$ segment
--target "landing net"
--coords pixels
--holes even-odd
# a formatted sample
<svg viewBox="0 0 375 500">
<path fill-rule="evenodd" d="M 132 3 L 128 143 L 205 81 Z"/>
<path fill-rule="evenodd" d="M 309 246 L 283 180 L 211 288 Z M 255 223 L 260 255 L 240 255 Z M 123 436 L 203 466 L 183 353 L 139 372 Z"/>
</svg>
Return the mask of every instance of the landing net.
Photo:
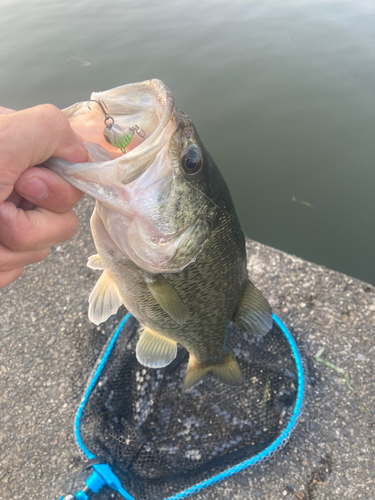
<svg viewBox="0 0 375 500">
<path fill-rule="evenodd" d="M 136 358 L 135 349 L 139 334 L 139 326 L 135 318 L 128 314 L 120 324 L 100 356 L 76 416 L 75 429 L 77 442 L 86 459 L 100 457 L 99 462 L 109 464 L 128 494 L 136 500 L 166 499 L 180 499 L 272 456 L 286 443 L 299 418 L 303 400 L 304 382 L 302 363 L 294 340 L 280 320 L 275 316 L 272 330 L 262 338 L 253 338 L 235 325 L 230 326 L 229 343 L 242 372 L 244 383 L 240 388 L 227 386 L 209 375 L 188 393 L 183 393 L 182 382 L 187 365 L 188 352 L 179 346 L 177 358 L 166 368 L 155 370 L 140 365 Z"/>
</svg>

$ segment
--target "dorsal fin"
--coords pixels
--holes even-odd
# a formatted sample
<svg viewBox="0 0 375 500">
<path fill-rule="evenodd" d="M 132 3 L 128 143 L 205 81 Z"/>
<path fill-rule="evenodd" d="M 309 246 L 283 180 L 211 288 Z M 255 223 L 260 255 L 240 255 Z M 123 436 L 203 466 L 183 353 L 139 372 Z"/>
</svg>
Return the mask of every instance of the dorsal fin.
<svg viewBox="0 0 375 500">
<path fill-rule="evenodd" d="M 116 313 L 122 302 L 117 286 L 113 280 L 106 271 L 104 271 L 94 287 L 89 297 L 89 305 L 88 316 L 90 321 L 97 325 L 107 320 L 111 315 Z"/>
<path fill-rule="evenodd" d="M 232 321 L 236 324 L 254 335 L 264 335 L 271 330 L 273 323 L 271 306 L 258 289 L 249 281 L 248 282 L 241 299 L 240 304 Z"/>
</svg>

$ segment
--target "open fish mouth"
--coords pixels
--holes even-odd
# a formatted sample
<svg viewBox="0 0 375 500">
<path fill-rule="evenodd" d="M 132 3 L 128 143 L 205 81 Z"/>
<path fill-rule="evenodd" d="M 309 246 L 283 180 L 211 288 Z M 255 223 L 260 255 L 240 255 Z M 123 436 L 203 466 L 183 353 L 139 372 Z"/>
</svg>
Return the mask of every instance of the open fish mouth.
<svg viewBox="0 0 375 500">
<path fill-rule="evenodd" d="M 144 163 L 144 157 L 157 152 L 168 141 L 175 130 L 176 124 L 173 94 L 160 80 L 155 79 L 139 83 L 124 85 L 105 92 L 93 92 L 89 101 L 77 103 L 63 110 L 75 132 L 83 138 L 85 142 L 91 142 L 102 146 L 115 158 L 123 155 L 121 148 L 112 145 L 103 133 L 103 129 L 120 128 L 124 134 L 135 127 L 144 131 L 145 137 L 135 134 L 129 145 L 125 148 L 127 155 L 120 163 L 126 165 L 142 157 L 142 163 Z"/>
<path fill-rule="evenodd" d="M 90 100 L 77 103 L 63 110 L 73 129 L 84 142 L 91 161 L 87 163 L 71 164 L 61 159 L 51 158 L 44 164 L 58 173 L 75 186 L 115 210 L 128 211 L 130 194 L 125 191 L 123 186 L 131 183 L 146 171 L 151 164 L 165 162 L 166 150 L 162 159 L 162 150 L 169 142 L 176 130 L 178 121 L 172 93 L 160 80 L 154 79 L 143 82 L 125 85 L 103 92 L 92 92 Z M 115 133 L 120 140 L 111 144 L 107 136 Z"/>
<path fill-rule="evenodd" d="M 103 92 L 93 92 L 90 100 L 77 103 L 63 110 L 73 129 L 83 140 L 91 162 L 75 164 L 56 158 L 50 158 L 45 164 L 76 187 L 97 200 L 97 214 L 103 222 L 106 232 L 124 256 L 148 272 L 178 272 L 194 260 L 211 230 L 215 211 L 205 195 L 184 179 L 179 172 L 181 149 L 179 138 L 180 113 L 176 110 L 172 93 L 161 81 L 156 79 L 122 86 Z"/>
</svg>

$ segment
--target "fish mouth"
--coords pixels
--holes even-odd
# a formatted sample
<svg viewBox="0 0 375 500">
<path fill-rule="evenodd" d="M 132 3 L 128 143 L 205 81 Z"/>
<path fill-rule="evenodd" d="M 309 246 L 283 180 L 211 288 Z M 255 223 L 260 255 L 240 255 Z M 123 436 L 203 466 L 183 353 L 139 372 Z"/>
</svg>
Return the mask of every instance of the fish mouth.
<svg viewBox="0 0 375 500">
<path fill-rule="evenodd" d="M 89 101 L 79 102 L 62 110 L 76 134 L 82 139 L 88 152 L 90 162 L 73 164 L 57 158 L 50 158 L 45 164 L 79 189 L 116 210 L 122 211 L 129 205 L 123 190 L 124 185 L 130 184 L 147 170 L 161 155 L 165 155 L 165 148 L 176 131 L 178 123 L 178 115 L 175 108 L 173 94 L 161 80 L 153 79 L 147 81 L 124 85 L 104 92 L 92 92 Z M 109 128 L 114 130 L 114 126 L 125 135 L 132 129 L 141 129 L 141 136 L 135 131 L 127 147 L 123 149 L 107 142 L 104 132 Z"/>
<path fill-rule="evenodd" d="M 101 219 L 109 236 L 123 254 L 143 269 L 150 272 L 176 272 L 182 270 L 196 257 L 209 233 L 213 216 L 205 195 L 192 187 L 179 173 L 179 161 L 178 128 L 182 118 L 175 107 L 173 95 L 163 82 L 154 79 L 143 82 L 121 86 L 104 92 L 93 92 L 89 101 L 80 102 L 63 110 L 72 128 L 83 140 L 91 161 L 86 163 L 73 164 L 59 158 L 50 158 L 45 164 L 76 187 L 97 200 L 97 214 Z M 110 141 L 120 131 L 120 141 Z M 129 129 L 133 132 L 129 141 Z M 176 207 L 184 211 L 178 213 Z"/>
<path fill-rule="evenodd" d="M 123 157 L 120 163 L 125 164 L 133 163 L 141 158 L 143 162 L 145 157 L 160 150 L 173 133 L 176 125 L 174 102 L 173 94 L 164 83 L 156 79 L 125 85 L 103 92 L 93 92 L 89 101 L 77 103 L 63 110 L 73 129 L 84 141 L 98 144 L 107 149 L 112 158 Z M 112 126 L 120 127 L 123 133 L 136 127 L 144 131 L 145 139 L 136 133 L 126 149 L 126 155 L 117 147 L 109 142 L 103 133 L 105 127 L 111 130 Z"/>
</svg>

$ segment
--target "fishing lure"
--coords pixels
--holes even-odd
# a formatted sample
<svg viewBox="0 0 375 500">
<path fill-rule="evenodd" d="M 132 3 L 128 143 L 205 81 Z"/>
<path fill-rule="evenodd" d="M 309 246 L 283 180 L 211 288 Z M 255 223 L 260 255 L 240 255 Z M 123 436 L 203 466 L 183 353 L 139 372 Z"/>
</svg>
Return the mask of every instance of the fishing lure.
<svg viewBox="0 0 375 500">
<path fill-rule="evenodd" d="M 97 100 L 89 100 L 87 105 L 90 110 L 89 103 L 93 102 L 97 103 L 100 107 L 105 117 L 104 121 L 105 127 L 103 134 L 106 142 L 115 147 L 121 150 L 124 155 L 126 153 L 126 149 L 132 140 L 135 134 L 136 133 L 146 141 L 147 137 L 143 129 L 142 129 L 137 125 L 127 128 L 125 133 L 120 126 L 114 123 L 113 117 L 108 114 L 106 110 L 107 107 L 103 101 Z"/>
</svg>

